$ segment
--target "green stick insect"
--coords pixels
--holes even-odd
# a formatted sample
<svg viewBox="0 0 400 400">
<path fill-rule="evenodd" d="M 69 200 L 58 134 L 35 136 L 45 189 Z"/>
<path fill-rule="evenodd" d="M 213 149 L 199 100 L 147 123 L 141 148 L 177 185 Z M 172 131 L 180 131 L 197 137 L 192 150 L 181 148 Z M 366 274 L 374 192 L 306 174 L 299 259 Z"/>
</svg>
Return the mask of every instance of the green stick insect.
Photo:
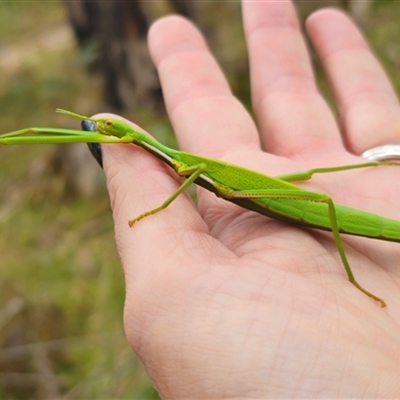
<svg viewBox="0 0 400 400">
<path fill-rule="evenodd" d="M 82 126 L 85 131 L 64 129 L 44 128 L 29 128 L 0 135 L 0 144 L 69 143 L 83 142 L 90 143 L 132 143 L 141 147 L 167 164 L 181 177 L 185 178 L 180 187 L 160 206 L 144 213 L 129 221 L 131 227 L 140 220 L 165 209 L 186 189 L 194 182 L 212 192 L 217 196 L 245 208 L 285 222 L 309 228 L 331 231 L 347 275 L 351 283 L 368 296 L 379 302 L 383 308 L 386 302 L 362 287 L 356 280 L 348 262 L 341 237 L 341 233 L 396 242 L 400 242 L 400 221 L 384 218 L 377 215 L 334 203 L 330 197 L 325 194 L 307 191 L 291 182 L 308 180 L 315 174 L 388 165 L 400 165 L 394 162 L 372 162 L 328 168 L 318 168 L 303 172 L 276 177 L 271 177 L 242 167 L 217 160 L 172 149 L 163 145 L 147 135 L 134 129 L 121 120 L 106 118 L 91 118 L 57 108 L 59 113 L 83 120 Z"/>
</svg>

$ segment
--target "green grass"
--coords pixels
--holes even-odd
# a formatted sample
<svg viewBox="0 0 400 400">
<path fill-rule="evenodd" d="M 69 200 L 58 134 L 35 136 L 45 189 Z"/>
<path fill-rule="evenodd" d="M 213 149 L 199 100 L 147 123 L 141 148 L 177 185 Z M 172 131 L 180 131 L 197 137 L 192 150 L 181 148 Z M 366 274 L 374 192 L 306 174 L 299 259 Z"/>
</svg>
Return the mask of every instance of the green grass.
<svg viewBox="0 0 400 400">
<path fill-rule="evenodd" d="M 55 146 L 23 146 L 1 148 L 0 192 L 0 398 L 13 399 L 54 398 L 54 390 L 65 398 L 116 399 L 158 399 L 141 364 L 127 343 L 122 324 L 124 293 L 123 275 L 114 242 L 113 225 L 106 192 L 98 194 L 96 201 L 80 198 L 66 202 L 62 195 L 62 178 L 54 174 L 49 166 Z M 56 106 L 91 114 L 101 108 L 101 90 L 99 78 L 86 76 L 73 42 L 64 43 L 58 48 L 42 46 L 44 39 L 67 22 L 63 4 L 59 2 L 15 2 L 0 2 L 0 51 L 12 47 L 20 59 L 14 67 L 5 68 L 0 78 L 1 131 L 5 132 L 27 126 L 65 126 L 79 128 L 79 121 L 70 121 L 54 112 Z M 46 363 L 50 366 L 50 372 L 44 376 Z"/>
</svg>

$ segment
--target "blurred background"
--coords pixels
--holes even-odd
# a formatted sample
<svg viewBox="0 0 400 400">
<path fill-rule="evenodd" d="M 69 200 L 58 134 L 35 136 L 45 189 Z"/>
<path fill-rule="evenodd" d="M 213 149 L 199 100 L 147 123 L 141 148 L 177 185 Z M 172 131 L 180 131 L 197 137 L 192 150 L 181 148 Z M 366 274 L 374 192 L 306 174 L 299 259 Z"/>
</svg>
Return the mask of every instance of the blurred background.
<svg viewBox="0 0 400 400">
<path fill-rule="evenodd" d="M 0 147 L 0 399 L 154 399 L 159 398 L 138 359 L 125 341 L 122 323 L 124 282 L 114 243 L 112 222 L 103 174 L 84 145 L 29 145 Z M 250 110 L 247 57 L 242 29 L 239 1 L 106 1 L 89 0 L 51 1 L 0 1 L 0 133 L 36 126 L 80 129 L 78 121 L 54 113 L 56 107 L 88 115 L 104 111 L 118 113 L 138 123 L 164 143 L 175 147 L 174 137 L 165 112 L 157 76 L 150 62 L 146 46 L 146 33 L 152 21 L 165 14 L 180 13 L 195 21 L 204 33 L 215 55 L 226 73 L 234 92 Z M 380 0 L 362 1 L 311 1 L 295 3 L 302 21 L 316 8 L 331 5 L 347 9 L 362 28 L 396 88 L 400 89 L 400 2 Z M 320 88 L 331 103 L 331 95 L 317 59 L 312 56 Z"/>
</svg>

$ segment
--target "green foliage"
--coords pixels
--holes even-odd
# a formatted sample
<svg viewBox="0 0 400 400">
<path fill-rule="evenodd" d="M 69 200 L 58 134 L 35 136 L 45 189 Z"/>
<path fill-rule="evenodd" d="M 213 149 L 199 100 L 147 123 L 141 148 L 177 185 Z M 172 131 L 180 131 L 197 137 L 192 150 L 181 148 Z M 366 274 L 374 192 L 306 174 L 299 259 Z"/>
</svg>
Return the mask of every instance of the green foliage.
<svg viewBox="0 0 400 400">
<path fill-rule="evenodd" d="M 14 399 L 73 398 L 158 399 L 141 364 L 128 344 L 123 331 L 122 320 L 124 297 L 123 275 L 115 247 L 112 220 L 106 193 L 101 193 L 97 199 L 77 199 L 68 202 L 62 197 L 63 187 L 62 178 L 54 174 L 51 167 L 55 146 L 20 146 L 1 149 L 0 192 L 0 398 Z M 62 2 L 0 2 L 0 63 L 2 71 L 0 78 L 0 100 L 2 132 L 30 125 L 64 126 L 66 119 L 54 113 L 57 106 L 73 109 L 89 114 L 99 109 L 101 100 L 99 77 L 89 77 L 81 67 L 72 36 L 66 42 L 64 33 L 60 34 L 60 46 L 46 45 L 63 26 L 69 28 Z M 79 128 L 79 121 L 68 121 L 70 127 Z"/>
<path fill-rule="evenodd" d="M 398 1 L 399 0 L 373 0 L 373 6 L 375 9 L 379 8 L 395 6 Z"/>
</svg>

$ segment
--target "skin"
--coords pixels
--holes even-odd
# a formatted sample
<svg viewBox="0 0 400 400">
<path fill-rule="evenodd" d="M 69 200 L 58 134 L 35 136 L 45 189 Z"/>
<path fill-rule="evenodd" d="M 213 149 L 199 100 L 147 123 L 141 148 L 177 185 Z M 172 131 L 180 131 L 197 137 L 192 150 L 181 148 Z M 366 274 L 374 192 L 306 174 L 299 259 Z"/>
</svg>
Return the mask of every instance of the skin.
<svg viewBox="0 0 400 400">
<path fill-rule="evenodd" d="M 162 203 L 179 185 L 167 166 L 135 146 L 103 145 L 104 164 L 115 222 L 116 241 L 126 278 L 125 329 L 129 343 L 142 360 L 161 398 L 378 398 L 400 396 L 399 366 L 400 358 L 400 244 L 343 236 L 349 262 L 360 283 L 387 301 L 385 310 L 359 291 L 348 281 L 331 234 L 289 226 L 232 205 L 200 189 L 198 206 L 183 194 L 166 210 L 139 222 L 130 230 L 127 220 Z M 374 146 L 400 142 L 400 106 L 388 79 L 360 33 L 348 17 L 335 9 L 317 11 L 307 20 L 306 29 L 327 74 L 338 110 L 338 122 L 317 90 L 305 44 L 291 2 L 243 2 L 243 18 L 249 53 L 253 106 L 259 131 L 244 108 L 232 94 L 224 76 L 197 29 L 189 22 L 177 16 L 166 17 L 156 22 L 149 31 L 149 49 L 160 76 L 168 112 L 182 150 L 224 160 L 271 175 L 278 175 L 320 167 L 364 162 L 359 154 Z M 337 202 L 400 220 L 398 173 L 395 166 L 321 175 L 300 185 L 311 190 L 328 193 Z"/>
</svg>

